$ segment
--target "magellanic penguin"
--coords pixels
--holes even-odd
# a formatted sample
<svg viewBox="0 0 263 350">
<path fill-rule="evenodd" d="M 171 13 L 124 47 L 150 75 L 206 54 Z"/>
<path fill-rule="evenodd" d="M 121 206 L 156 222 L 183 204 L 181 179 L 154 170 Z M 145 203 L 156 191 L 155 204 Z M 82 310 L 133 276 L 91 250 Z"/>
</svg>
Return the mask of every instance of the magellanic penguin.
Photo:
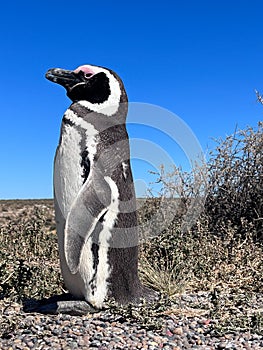
<svg viewBox="0 0 263 350">
<path fill-rule="evenodd" d="M 142 296 L 151 300 L 153 293 L 142 285 L 138 277 L 138 240 L 135 192 L 130 164 L 130 155 L 128 135 L 126 129 L 126 121 L 128 102 L 123 83 L 116 73 L 109 69 L 91 65 L 84 65 L 72 71 L 57 68 L 48 70 L 46 74 L 47 79 L 61 85 L 65 88 L 72 103 L 63 116 L 60 139 L 55 158 L 54 167 L 54 190 L 55 212 L 57 228 L 61 269 L 65 284 L 71 294 L 76 298 L 83 299 L 95 308 L 101 308 L 107 297 L 112 297 L 121 304 L 138 301 Z"/>
</svg>

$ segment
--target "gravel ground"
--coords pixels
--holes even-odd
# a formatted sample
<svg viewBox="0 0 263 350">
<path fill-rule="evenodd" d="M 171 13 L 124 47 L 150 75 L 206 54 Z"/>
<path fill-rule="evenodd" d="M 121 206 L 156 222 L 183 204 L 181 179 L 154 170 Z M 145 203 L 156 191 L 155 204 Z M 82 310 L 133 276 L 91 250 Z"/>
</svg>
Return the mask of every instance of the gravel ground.
<svg viewBox="0 0 263 350">
<path fill-rule="evenodd" d="M 54 315 L 28 314 L 24 313 L 20 304 L 12 303 L 2 300 L 0 306 L 2 312 L 1 321 L 2 337 L 0 341 L 0 349 L 92 349 L 108 350 L 113 349 L 171 349 L 175 350 L 184 349 L 202 349 L 206 350 L 219 349 L 263 349 L 263 336 L 256 334 L 237 332 L 217 336 L 214 331 L 216 320 L 208 319 L 208 310 L 186 309 L 182 304 L 182 309 L 173 310 L 159 316 L 162 326 L 160 330 L 151 330 L 135 322 L 129 322 L 119 315 L 113 314 L 108 310 L 85 316 Z M 196 297 L 192 295 L 183 297 L 187 301 Z"/>
<path fill-rule="evenodd" d="M 263 349 L 263 336 L 238 330 L 220 335 L 214 331 L 220 328 L 221 323 L 212 317 L 210 311 L 216 306 L 220 315 L 227 319 L 233 316 L 241 317 L 250 314 L 263 314 L 263 294 L 256 294 L 247 301 L 247 295 L 238 294 L 238 302 L 228 303 L 232 296 L 225 294 L 213 295 L 216 299 L 212 305 L 210 296 L 205 292 L 198 293 L 179 296 L 177 304 L 156 316 L 161 326 L 158 330 L 145 326 L 137 320 L 133 321 L 110 310 L 84 316 L 54 315 L 45 315 L 34 313 L 24 313 L 21 304 L 11 302 L 12 297 L 1 299 L 4 295 L 0 295 L 0 350 L 13 349 L 27 350 L 34 349 L 98 349 L 102 350 L 121 349 L 170 349 L 174 350 L 189 349 L 202 349 L 207 350 L 234 349 L 238 350 L 247 349 Z M 16 201 L 10 201 L 9 205 L 0 202 L 0 225 L 7 225 L 11 222 L 20 222 L 21 211 L 24 216 L 25 208 L 29 213 L 33 202 L 29 201 L 20 203 Z M 49 231 L 53 231 L 54 225 L 52 202 L 49 201 L 49 218 L 50 222 Z M 5 278 L 6 283 L 12 276 L 12 271 Z M 141 308 L 139 312 L 141 316 L 143 312 Z M 149 314 L 143 315 L 145 320 Z"/>
</svg>

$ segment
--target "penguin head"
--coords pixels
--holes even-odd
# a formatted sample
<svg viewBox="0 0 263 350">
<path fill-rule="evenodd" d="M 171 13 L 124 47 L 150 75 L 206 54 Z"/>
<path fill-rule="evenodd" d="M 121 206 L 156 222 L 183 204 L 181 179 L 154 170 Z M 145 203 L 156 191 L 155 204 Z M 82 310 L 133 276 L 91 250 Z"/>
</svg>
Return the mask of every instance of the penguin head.
<svg viewBox="0 0 263 350">
<path fill-rule="evenodd" d="M 111 70 L 103 67 L 88 65 L 83 65 L 72 71 L 58 68 L 49 69 L 46 74 L 46 78 L 51 81 L 61 85 L 66 89 L 68 97 L 74 102 L 80 102 L 90 109 L 92 111 L 100 112 L 104 114 L 111 115 L 117 111 L 120 103 L 127 103 L 127 95 L 123 83 L 117 74 Z"/>
</svg>

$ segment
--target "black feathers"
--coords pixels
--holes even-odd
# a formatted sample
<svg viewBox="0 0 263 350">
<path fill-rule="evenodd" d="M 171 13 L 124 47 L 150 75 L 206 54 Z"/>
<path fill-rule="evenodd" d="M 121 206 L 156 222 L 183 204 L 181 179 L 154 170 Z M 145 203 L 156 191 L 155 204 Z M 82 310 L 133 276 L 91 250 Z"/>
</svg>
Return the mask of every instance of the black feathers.
<svg viewBox="0 0 263 350">
<path fill-rule="evenodd" d="M 70 99 L 75 102 L 82 100 L 86 100 L 92 103 L 97 103 L 99 104 L 107 101 L 111 93 L 109 83 L 109 79 L 104 72 L 100 72 L 85 80 L 85 82 L 79 83 L 67 90 L 67 94 Z"/>
<path fill-rule="evenodd" d="M 82 153 L 81 167 L 83 168 L 83 172 L 82 177 L 84 178 L 83 183 L 83 185 L 86 181 L 88 177 L 90 170 L 90 161 L 89 159 L 87 150 L 84 150 Z"/>
</svg>

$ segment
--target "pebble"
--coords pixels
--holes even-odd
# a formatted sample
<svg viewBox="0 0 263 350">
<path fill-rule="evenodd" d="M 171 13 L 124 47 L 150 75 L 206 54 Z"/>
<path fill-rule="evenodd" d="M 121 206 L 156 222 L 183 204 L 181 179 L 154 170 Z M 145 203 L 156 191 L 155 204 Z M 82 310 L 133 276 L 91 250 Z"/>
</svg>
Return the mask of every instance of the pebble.
<svg viewBox="0 0 263 350">
<path fill-rule="evenodd" d="M 173 334 L 180 335 L 184 334 L 183 333 L 183 328 L 181 327 L 177 327 L 173 329 Z"/>
<path fill-rule="evenodd" d="M 148 350 L 180 350 L 185 349 L 214 350 L 232 349 L 241 350 L 258 350 L 263 348 L 263 336 L 259 334 L 251 334 L 248 332 L 235 332 L 218 336 L 214 334 L 213 328 L 217 321 L 203 317 L 187 317 L 183 315 L 174 314 L 159 316 L 162 323 L 162 329 L 158 330 L 148 329 L 141 325 L 134 322 L 129 322 L 122 318 L 107 311 L 85 316 L 53 315 L 25 314 L 22 310 L 17 310 L 17 305 L 15 309 L 9 308 L 6 317 L 12 318 L 12 315 L 20 318 L 14 329 L 10 329 L 4 338 L 0 339 L 0 349 L 7 350 L 70 349 L 127 350 L 133 350 L 137 349 Z M 189 302 L 189 296 L 184 298 Z"/>
</svg>

